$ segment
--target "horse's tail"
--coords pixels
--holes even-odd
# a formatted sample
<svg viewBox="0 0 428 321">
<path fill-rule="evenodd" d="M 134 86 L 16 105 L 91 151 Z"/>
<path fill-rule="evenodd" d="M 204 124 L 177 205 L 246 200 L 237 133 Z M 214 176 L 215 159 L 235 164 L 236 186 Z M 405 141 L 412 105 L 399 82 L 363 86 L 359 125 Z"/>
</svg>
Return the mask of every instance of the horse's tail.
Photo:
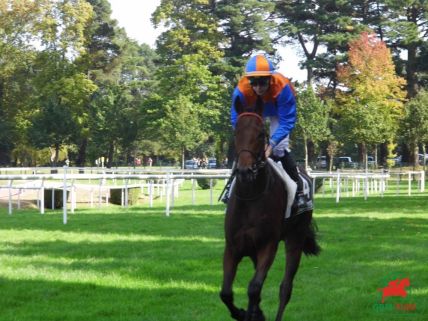
<svg viewBox="0 0 428 321">
<path fill-rule="evenodd" d="M 316 223 L 312 220 L 311 219 L 311 223 L 310 223 L 308 228 L 306 238 L 303 247 L 303 252 L 307 255 L 312 255 L 317 256 L 321 252 L 321 248 L 318 243 L 316 233 L 318 230 Z"/>
</svg>

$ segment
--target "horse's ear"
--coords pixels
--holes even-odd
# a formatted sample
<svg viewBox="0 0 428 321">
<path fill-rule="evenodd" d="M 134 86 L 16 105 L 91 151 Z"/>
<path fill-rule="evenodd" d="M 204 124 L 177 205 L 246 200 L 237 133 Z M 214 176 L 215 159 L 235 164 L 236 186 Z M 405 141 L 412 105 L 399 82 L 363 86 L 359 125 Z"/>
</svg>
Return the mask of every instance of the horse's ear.
<svg viewBox="0 0 428 321">
<path fill-rule="evenodd" d="M 235 104 L 235 109 L 238 114 L 241 114 L 244 110 L 243 104 L 242 103 L 238 95 L 235 99 L 234 106 Z"/>
<path fill-rule="evenodd" d="M 255 108 L 255 112 L 261 116 L 262 116 L 263 110 L 263 101 L 261 97 L 262 96 L 257 96 L 257 99 Z"/>
</svg>

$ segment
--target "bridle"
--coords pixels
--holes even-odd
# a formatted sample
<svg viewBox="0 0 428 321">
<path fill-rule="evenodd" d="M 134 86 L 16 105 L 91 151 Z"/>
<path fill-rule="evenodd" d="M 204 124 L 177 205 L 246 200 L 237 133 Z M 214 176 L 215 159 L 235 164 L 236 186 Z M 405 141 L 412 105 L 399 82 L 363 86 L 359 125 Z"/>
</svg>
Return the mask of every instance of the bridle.
<svg viewBox="0 0 428 321">
<path fill-rule="evenodd" d="M 238 151 L 235 160 L 236 164 L 238 163 L 239 157 L 242 152 L 246 152 L 250 153 L 255 160 L 251 167 L 251 172 L 254 177 L 256 177 L 258 172 L 261 168 L 264 168 L 266 164 L 265 157 L 265 151 L 263 147 L 262 149 L 257 153 L 247 149 L 242 149 Z M 258 114 L 254 112 L 246 112 L 239 114 L 237 122 L 240 118 L 245 117 L 253 117 L 257 118 L 263 125 L 263 118 Z M 264 147 L 264 143 L 266 135 L 264 125 L 262 131 L 260 134 L 258 138 L 263 140 L 263 145 Z"/>
</svg>

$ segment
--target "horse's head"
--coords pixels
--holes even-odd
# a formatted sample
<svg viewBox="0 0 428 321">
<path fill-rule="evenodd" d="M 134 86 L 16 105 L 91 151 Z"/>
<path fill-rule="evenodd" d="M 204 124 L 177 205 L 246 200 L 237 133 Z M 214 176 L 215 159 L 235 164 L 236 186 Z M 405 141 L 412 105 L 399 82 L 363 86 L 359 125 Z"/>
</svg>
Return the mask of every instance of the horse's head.
<svg viewBox="0 0 428 321">
<path fill-rule="evenodd" d="M 243 109 L 241 102 L 237 99 L 235 102 L 235 106 L 238 113 L 238 118 L 235 129 L 235 140 L 236 162 L 237 178 L 245 182 L 249 182 L 254 181 L 260 168 L 264 167 L 265 163 L 265 153 L 264 149 L 265 145 L 265 133 L 263 120 L 261 115 L 262 113 L 262 103 L 261 98 L 257 101 L 257 106 L 255 110 L 248 111 Z"/>
</svg>

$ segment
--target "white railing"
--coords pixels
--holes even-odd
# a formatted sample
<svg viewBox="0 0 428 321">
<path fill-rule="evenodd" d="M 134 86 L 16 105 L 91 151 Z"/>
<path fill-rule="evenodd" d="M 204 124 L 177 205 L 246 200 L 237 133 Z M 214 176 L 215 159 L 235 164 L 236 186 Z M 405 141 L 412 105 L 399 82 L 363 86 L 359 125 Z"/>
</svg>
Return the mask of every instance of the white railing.
<svg viewBox="0 0 428 321">
<path fill-rule="evenodd" d="M 342 172 L 339 170 L 335 172 L 311 172 L 310 175 L 313 179 L 313 188 L 315 189 L 317 179 L 322 179 L 322 193 L 325 194 L 325 190 L 324 187 L 327 179 L 333 197 L 333 192 L 334 190 L 337 204 L 345 191 L 347 196 L 349 196 L 351 192 L 353 197 L 362 191 L 365 199 L 366 200 L 369 194 L 378 193 L 383 197 L 385 192 L 388 188 L 389 182 L 394 181 L 396 182 L 396 195 L 399 195 L 400 191 L 400 181 L 407 181 L 407 195 L 410 196 L 412 189 L 412 182 L 417 180 L 419 192 L 425 192 L 425 171 L 389 172 L 366 172 L 350 171 Z M 349 186 L 351 186 L 351 190 L 349 190 Z"/>
<path fill-rule="evenodd" d="M 112 189 L 121 189 L 122 196 L 121 198 L 123 207 L 128 208 L 128 197 L 129 189 L 137 187 L 143 190 L 147 189 L 149 196 L 149 203 L 152 208 L 154 195 L 157 189 L 158 196 L 166 198 L 166 207 L 165 214 L 169 217 L 171 208 L 174 204 L 174 198 L 178 197 L 179 187 L 185 179 L 193 180 L 192 189 L 192 204 L 194 204 L 195 196 L 195 179 L 199 178 L 216 179 L 227 179 L 230 175 L 230 170 L 198 170 L 194 171 L 182 170 L 170 170 L 161 174 L 157 174 L 151 173 L 147 174 L 135 172 L 130 174 L 128 173 L 113 173 L 113 171 L 104 169 L 104 173 L 100 174 L 76 174 L 76 169 L 63 168 L 59 169 L 57 174 L 0 174 L 0 191 L 7 188 L 8 206 L 8 212 L 11 216 L 13 208 L 13 196 L 18 195 L 18 208 L 20 208 L 20 197 L 23 190 L 33 190 L 37 191 L 37 205 L 43 215 L 45 211 L 44 196 L 46 189 L 52 190 L 52 209 L 54 205 L 55 190 L 62 190 L 63 194 L 63 223 L 67 225 L 67 216 L 68 212 L 67 203 L 67 193 L 70 193 L 71 202 L 70 211 L 74 213 L 77 201 L 76 196 L 76 190 L 79 189 L 87 190 L 90 196 L 90 203 L 92 208 L 94 204 L 94 191 L 98 190 L 98 206 L 100 207 L 104 198 L 107 205 L 109 194 Z M 213 191 L 212 184 L 210 184 L 210 204 L 213 205 Z M 88 181 L 92 184 L 78 184 L 77 181 Z M 10 172 L 18 172 L 22 169 L 10 169 Z M 97 185 L 91 183 L 95 181 L 99 181 Z M 132 184 L 131 180 L 139 182 Z M 13 195 L 13 191 L 19 192 Z M 107 182 L 113 183 L 111 186 Z M 117 183 L 122 180 L 121 184 Z M 2 181 L 7 183 L 1 184 Z"/>
<path fill-rule="evenodd" d="M 230 175 L 230 170 L 156 170 L 149 168 L 144 169 L 140 168 L 113 169 L 99 168 L 69 168 L 65 166 L 62 168 L 54 168 L 58 172 L 54 174 L 39 174 L 49 172 L 53 168 L 0 168 L 0 196 L 2 190 L 7 192 L 3 196 L 8 198 L 8 213 L 12 215 L 14 195 L 18 197 L 17 206 L 19 210 L 22 191 L 31 190 L 37 191 L 37 205 L 43 215 L 45 211 L 45 206 L 54 207 L 55 190 L 61 190 L 63 198 L 63 223 L 67 224 L 68 209 L 67 204 L 67 193 L 70 193 L 70 210 L 73 214 L 77 206 L 77 190 L 84 190 L 89 197 L 88 203 L 94 208 L 95 193 L 98 195 L 98 208 L 102 205 L 104 200 L 107 205 L 111 189 L 121 189 L 121 205 L 127 209 L 128 203 L 129 189 L 139 187 L 143 192 L 146 188 L 149 198 L 149 206 L 152 207 L 155 195 L 166 201 L 165 215 L 169 216 L 174 205 L 174 199 L 178 197 L 179 187 L 184 180 L 192 180 L 192 206 L 195 202 L 195 192 L 196 188 L 195 179 L 199 178 L 216 179 L 228 179 Z M 408 181 L 408 190 L 407 195 L 411 195 L 412 181 L 418 180 L 418 188 L 422 193 L 425 188 L 425 175 L 424 171 L 391 172 L 387 173 L 379 172 L 360 172 L 356 171 L 350 172 L 318 172 L 314 171 L 310 173 L 315 187 L 317 180 L 322 179 L 322 194 L 325 195 L 325 185 L 328 181 L 332 195 L 338 203 L 342 195 L 355 196 L 363 191 L 365 200 L 370 194 L 377 193 L 383 197 L 384 192 L 388 189 L 389 182 L 395 179 L 397 186 L 396 194 L 399 194 L 399 183 L 404 180 Z M 46 189 L 52 190 L 52 204 L 44 204 L 44 194 Z M 213 204 L 214 198 L 212 184 L 210 184 L 210 204 Z M 88 184 L 81 183 L 89 180 Z"/>
</svg>

